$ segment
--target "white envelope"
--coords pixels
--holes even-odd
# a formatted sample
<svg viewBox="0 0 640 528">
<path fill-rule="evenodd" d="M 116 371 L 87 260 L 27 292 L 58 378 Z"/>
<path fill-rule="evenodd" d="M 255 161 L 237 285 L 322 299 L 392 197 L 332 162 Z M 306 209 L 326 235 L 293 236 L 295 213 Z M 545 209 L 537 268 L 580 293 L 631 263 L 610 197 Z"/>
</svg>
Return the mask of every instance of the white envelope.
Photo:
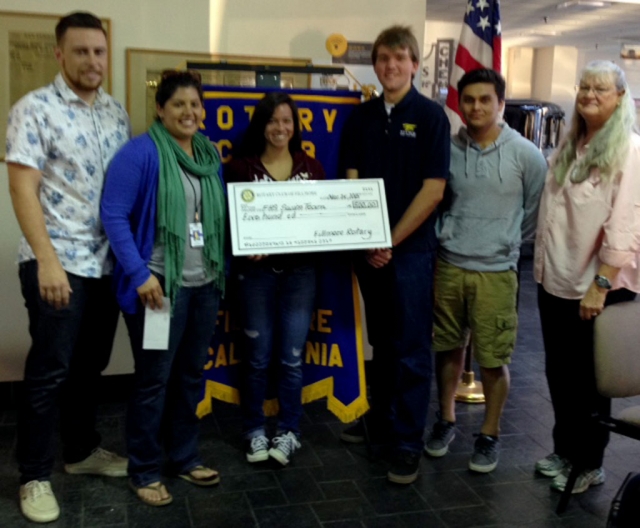
<svg viewBox="0 0 640 528">
<path fill-rule="evenodd" d="M 170 298 L 163 297 L 163 307 L 153 310 L 145 306 L 145 315 L 143 339 L 143 349 L 148 350 L 167 350 L 169 346 L 170 314 Z"/>
</svg>

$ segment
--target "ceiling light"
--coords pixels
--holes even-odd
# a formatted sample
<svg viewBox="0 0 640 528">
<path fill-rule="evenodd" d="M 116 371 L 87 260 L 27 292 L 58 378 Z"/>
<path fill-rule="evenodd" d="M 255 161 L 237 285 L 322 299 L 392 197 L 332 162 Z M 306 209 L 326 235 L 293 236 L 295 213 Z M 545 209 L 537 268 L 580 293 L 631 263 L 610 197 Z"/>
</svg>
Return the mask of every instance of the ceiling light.
<svg viewBox="0 0 640 528">
<path fill-rule="evenodd" d="M 553 30 L 542 29 L 538 29 L 536 30 L 531 30 L 526 33 L 522 33 L 521 35 L 526 36 L 526 35 L 533 36 L 543 36 L 541 37 L 550 36 L 557 36 L 562 35 L 562 32 L 557 31 Z"/>
<path fill-rule="evenodd" d="M 557 5 L 557 9 L 565 9 L 570 8 L 586 10 L 607 7 L 611 5 L 611 1 L 589 0 L 568 0 L 570 1 L 563 2 Z M 640 0 L 637 1 L 640 3 Z"/>
</svg>

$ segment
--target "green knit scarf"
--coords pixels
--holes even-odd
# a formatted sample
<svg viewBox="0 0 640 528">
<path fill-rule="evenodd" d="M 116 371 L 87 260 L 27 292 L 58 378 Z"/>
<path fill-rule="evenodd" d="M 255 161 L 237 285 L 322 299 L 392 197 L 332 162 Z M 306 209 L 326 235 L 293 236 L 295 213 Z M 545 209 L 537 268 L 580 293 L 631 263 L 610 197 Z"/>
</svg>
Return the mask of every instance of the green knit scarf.
<svg viewBox="0 0 640 528">
<path fill-rule="evenodd" d="M 157 201 L 156 239 L 165 248 L 165 295 L 171 299 L 171 307 L 173 311 L 175 296 L 182 282 L 182 273 L 185 257 L 185 248 L 187 234 L 186 199 L 179 166 L 191 174 L 200 178 L 202 201 L 201 221 L 203 225 L 204 240 L 203 257 L 208 276 L 212 277 L 217 288 L 224 292 L 225 275 L 224 270 L 224 235 L 226 212 L 224 191 L 218 174 L 221 162 L 217 151 L 204 135 L 196 133 L 192 139 L 193 159 L 189 156 L 178 144 L 160 121 L 156 120 L 149 129 L 149 134 L 157 146 L 159 157 L 159 179 Z"/>
</svg>

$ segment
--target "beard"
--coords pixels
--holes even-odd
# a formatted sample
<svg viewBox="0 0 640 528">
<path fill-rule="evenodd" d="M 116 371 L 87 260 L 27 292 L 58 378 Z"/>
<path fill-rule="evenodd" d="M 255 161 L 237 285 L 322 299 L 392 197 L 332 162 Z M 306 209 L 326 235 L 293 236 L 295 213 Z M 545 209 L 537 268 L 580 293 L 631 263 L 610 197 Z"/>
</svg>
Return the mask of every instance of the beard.
<svg viewBox="0 0 640 528">
<path fill-rule="evenodd" d="M 94 70 L 76 70 L 75 72 L 71 72 L 65 68 L 64 73 L 67 80 L 71 87 L 80 91 L 95 91 L 101 86 L 103 78 L 102 74 Z M 94 74 L 93 78 L 88 76 L 89 73 Z"/>
</svg>

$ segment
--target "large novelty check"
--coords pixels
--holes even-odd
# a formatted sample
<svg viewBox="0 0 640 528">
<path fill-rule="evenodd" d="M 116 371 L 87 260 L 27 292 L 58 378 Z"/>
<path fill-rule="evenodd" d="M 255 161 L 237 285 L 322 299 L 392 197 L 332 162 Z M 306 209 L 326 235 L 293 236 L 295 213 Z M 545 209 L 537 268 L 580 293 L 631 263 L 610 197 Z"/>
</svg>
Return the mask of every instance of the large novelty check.
<svg viewBox="0 0 640 528">
<path fill-rule="evenodd" d="M 383 179 L 366 179 L 362 180 L 335 180 L 259 183 L 228 183 L 228 192 L 233 255 L 273 254 L 380 248 L 391 248 L 391 238 Z"/>
</svg>

